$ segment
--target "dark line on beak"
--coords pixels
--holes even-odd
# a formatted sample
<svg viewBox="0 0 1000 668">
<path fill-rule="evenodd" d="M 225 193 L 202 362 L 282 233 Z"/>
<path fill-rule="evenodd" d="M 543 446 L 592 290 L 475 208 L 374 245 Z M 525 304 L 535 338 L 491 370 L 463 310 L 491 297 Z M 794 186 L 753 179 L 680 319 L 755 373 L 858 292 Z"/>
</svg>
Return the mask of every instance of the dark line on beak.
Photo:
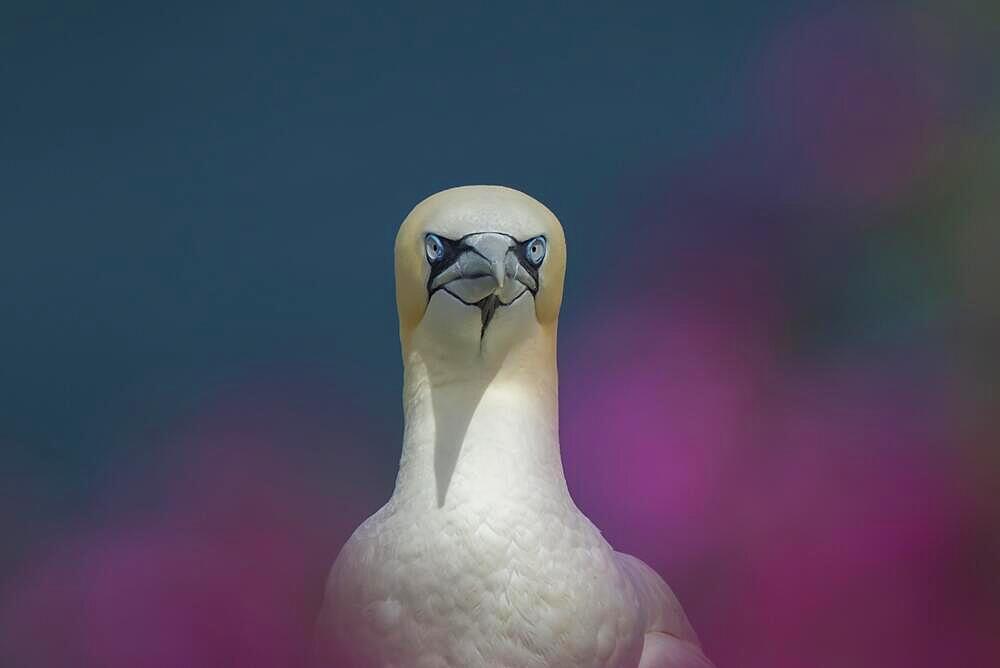
<svg viewBox="0 0 1000 668">
<path fill-rule="evenodd" d="M 481 320 L 482 324 L 481 333 L 481 343 L 485 335 L 486 330 L 497 310 L 502 303 L 496 294 L 491 294 L 478 302 L 477 305 L 481 311 Z"/>
</svg>

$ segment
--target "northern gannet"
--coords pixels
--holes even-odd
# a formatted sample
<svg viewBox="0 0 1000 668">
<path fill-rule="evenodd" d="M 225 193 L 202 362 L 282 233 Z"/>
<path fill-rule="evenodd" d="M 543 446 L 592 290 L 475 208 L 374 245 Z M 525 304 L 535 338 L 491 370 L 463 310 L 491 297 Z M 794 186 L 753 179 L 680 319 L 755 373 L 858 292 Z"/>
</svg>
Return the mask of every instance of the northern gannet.
<svg viewBox="0 0 1000 668">
<path fill-rule="evenodd" d="M 566 260 L 564 232 L 556 216 L 538 201 L 516 190 L 497 186 L 465 186 L 440 192 L 419 203 L 402 223 L 395 242 L 396 292 L 404 370 L 404 436 L 398 475 L 391 500 L 353 533 L 332 566 L 316 633 L 320 665 L 377 668 L 645 668 L 711 667 L 677 599 L 661 578 L 641 560 L 614 551 L 571 499 L 562 469 L 558 431 L 556 339 Z"/>
</svg>

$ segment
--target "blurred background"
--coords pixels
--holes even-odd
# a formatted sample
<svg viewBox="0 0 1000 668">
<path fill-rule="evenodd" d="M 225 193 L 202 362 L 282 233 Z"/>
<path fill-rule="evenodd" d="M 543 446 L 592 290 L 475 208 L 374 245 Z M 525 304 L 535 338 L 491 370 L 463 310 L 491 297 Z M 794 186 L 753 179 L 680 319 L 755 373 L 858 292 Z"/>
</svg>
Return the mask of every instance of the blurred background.
<svg viewBox="0 0 1000 668">
<path fill-rule="evenodd" d="M 1000 4 L 970 1 L 697 3 L 452 5 L 340 3 L 80 3 L 12 0 L 0 16 L 0 666 L 300 666 L 328 568 L 350 531 L 389 497 L 401 449 L 401 377 L 391 265 L 394 231 L 413 205 L 436 190 L 467 183 L 502 183 L 528 192 L 551 207 L 565 224 L 571 254 L 561 328 L 562 448 L 573 497 L 617 548 L 643 557 L 670 581 L 719 668 L 986 666 L 1000 663 L 1000 289 Z"/>
</svg>

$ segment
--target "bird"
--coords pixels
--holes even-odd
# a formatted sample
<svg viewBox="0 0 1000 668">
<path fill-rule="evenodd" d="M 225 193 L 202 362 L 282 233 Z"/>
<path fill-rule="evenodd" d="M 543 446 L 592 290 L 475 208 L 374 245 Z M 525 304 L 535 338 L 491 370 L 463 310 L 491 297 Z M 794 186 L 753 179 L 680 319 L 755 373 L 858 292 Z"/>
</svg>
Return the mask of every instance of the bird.
<svg viewBox="0 0 1000 668">
<path fill-rule="evenodd" d="M 394 491 L 386 504 L 358 527 L 341 549 L 328 575 L 313 651 L 317 666 L 368 668 L 712 668 L 679 602 L 662 578 L 640 559 L 615 551 L 571 499 L 561 462 L 558 420 L 557 332 L 567 256 L 564 230 L 553 212 L 531 196 L 505 186 L 460 186 L 437 193 L 420 202 L 402 222 L 395 240 L 395 282 L 403 367 L 404 441 Z"/>
</svg>

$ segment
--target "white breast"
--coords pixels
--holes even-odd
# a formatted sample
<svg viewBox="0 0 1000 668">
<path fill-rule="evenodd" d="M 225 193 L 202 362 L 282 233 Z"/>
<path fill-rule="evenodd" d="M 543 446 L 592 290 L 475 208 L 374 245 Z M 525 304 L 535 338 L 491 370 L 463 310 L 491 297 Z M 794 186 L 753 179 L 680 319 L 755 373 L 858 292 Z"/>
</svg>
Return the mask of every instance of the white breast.
<svg viewBox="0 0 1000 668">
<path fill-rule="evenodd" d="M 410 511 L 395 498 L 357 530 L 340 554 L 329 580 L 324 624 L 335 631 L 337 645 L 349 648 L 351 664 L 366 667 L 517 668 L 606 668 L 638 665 L 643 641 L 635 590 L 617 567 L 613 552 L 590 522 L 567 499 L 542 497 L 522 490 L 506 500 L 470 498 L 432 513 Z"/>
</svg>

